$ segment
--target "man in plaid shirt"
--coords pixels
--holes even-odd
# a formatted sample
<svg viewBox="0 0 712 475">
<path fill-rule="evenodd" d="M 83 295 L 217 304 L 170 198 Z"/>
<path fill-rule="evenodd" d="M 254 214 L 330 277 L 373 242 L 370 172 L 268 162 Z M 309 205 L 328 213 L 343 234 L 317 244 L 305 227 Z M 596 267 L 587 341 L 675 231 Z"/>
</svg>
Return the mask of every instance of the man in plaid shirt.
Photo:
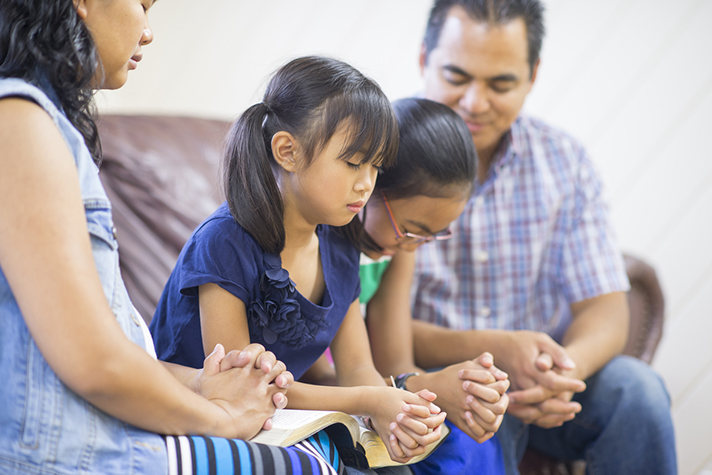
<svg viewBox="0 0 712 475">
<path fill-rule="evenodd" d="M 645 363 L 619 355 L 627 340 L 629 317 L 626 295 L 629 285 L 602 194 L 602 185 L 584 148 L 567 134 L 519 113 L 536 77 L 543 34 L 543 8 L 538 0 L 436 0 L 430 16 L 421 55 L 425 97 L 448 105 L 468 123 L 479 157 L 477 185 L 464 213 L 452 227 L 454 238 L 425 245 L 418 250 L 413 292 L 414 333 L 418 365 L 433 367 L 443 366 L 474 358 L 484 350 L 493 353 L 497 365 L 509 373 L 512 385 L 508 412 L 498 434 L 503 448 L 508 473 L 518 473 L 517 463 L 527 445 L 561 459 L 586 459 L 591 474 L 669 474 L 677 471 L 669 398 L 660 378 Z"/>
</svg>

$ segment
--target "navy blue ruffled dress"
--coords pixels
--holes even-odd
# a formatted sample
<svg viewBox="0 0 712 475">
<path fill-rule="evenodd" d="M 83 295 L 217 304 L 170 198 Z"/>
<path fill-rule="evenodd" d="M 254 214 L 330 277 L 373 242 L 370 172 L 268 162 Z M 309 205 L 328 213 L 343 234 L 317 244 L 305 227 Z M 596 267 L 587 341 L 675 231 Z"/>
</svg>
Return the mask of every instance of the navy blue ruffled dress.
<svg viewBox="0 0 712 475">
<path fill-rule="evenodd" d="M 158 357 L 163 360 L 201 369 L 205 355 L 203 350 L 198 301 L 198 286 L 207 283 L 215 283 L 241 300 L 246 306 L 251 342 L 262 344 L 284 362 L 297 380 L 311 366 L 326 349 L 336 334 L 350 305 L 358 298 L 360 292 L 359 273 L 359 253 L 351 243 L 341 237 L 329 226 L 318 226 L 319 248 L 326 288 L 321 305 L 312 303 L 297 291 L 286 270 L 282 269 L 279 256 L 264 253 L 258 244 L 231 216 L 225 202 L 196 229 L 180 253 L 177 263 L 165 287 L 150 326 Z"/>
</svg>

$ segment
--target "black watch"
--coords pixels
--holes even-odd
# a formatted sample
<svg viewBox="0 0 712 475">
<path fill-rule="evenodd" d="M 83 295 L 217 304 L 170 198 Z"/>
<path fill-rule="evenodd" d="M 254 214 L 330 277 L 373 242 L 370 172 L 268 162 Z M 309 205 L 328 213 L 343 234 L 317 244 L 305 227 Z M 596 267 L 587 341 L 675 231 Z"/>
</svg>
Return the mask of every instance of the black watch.
<svg viewBox="0 0 712 475">
<path fill-rule="evenodd" d="M 410 372 L 406 373 L 402 373 L 395 377 L 394 379 L 394 383 L 395 387 L 399 389 L 406 390 L 406 381 L 409 377 L 414 376 L 419 376 L 420 373 L 416 372 Z"/>
</svg>

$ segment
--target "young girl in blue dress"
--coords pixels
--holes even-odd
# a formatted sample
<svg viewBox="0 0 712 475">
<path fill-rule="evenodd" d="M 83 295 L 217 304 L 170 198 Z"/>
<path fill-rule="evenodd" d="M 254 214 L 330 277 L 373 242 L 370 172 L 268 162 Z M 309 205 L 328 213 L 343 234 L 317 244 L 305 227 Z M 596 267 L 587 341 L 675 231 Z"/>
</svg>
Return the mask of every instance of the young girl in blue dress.
<svg viewBox="0 0 712 475">
<path fill-rule="evenodd" d="M 505 473 L 500 444 L 493 434 L 498 430 L 508 403 L 505 392 L 509 385 L 506 374 L 496 368 L 491 354 L 485 353 L 473 361 L 467 361 L 435 371 L 426 371 L 416 366 L 414 359 L 410 298 L 415 249 L 432 241 L 450 239 L 449 224 L 458 217 L 475 185 L 477 158 L 469 131 L 460 117 L 445 105 L 421 98 L 407 98 L 392 103 L 399 125 L 400 140 L 397 163 L 380 175 L 373 195 L 361 213 L 365 230 L 360 264 L 361 286 L 360 300 L 364 309 L 374 361 L 381 374 L 388 378 L 392 375 L 398 387 L 414 391 L 425 388 L 437 388 L 437 403 L 448 415 L 446 421 L 451 431 L 446 440 L 425 461 L 409 466 L 416 475 L 449 473 L 453 475 L 480 474 L 495 475 Z M 332 370 L 324 358 L 308 372 L 307 379 L 328 384 L 333 379 Z M 400 335 L 395 340 L 389 335 Z"/>
<path fill-rule="evenodd" d="M 343 62 L 321 57 L 305 57 L 291 61 L 273 76 L 261 102 L 247 109 L 235 123 L 228 140 L 224 164 L 226 203 L 197 228 L 183 249 L 161 297 L 151 325 L 159 359 L 197 367 L 216 344 L 221 343 L 227 350 L 240 349 L 255 341 L 274 353 L 298 379 L 317 359 L 330 344 L 340 387 L 319 387 L 295 382 L 289 391 L 288 408 L 335 410 L 367 417 L 385 442 L 393 461 L 404 461 L 424 451 L 426 446 L 439 439 L 445 414 L 431 403 L 436 396 L 425 389 L 417 394 L 386 386 L 373 364 L 365 326 L 359 307 L 359 242 L 362 231 L 358 215 L 372 194 L 379 170 L 393 165 L 398 145 L 397 123 L 388 100 L 377 85 Z"/>
<path fill-rule="evenodd" d="M 286 401 L 285 392 L 293 380 L 285 366 L 257 344 L 227 354 L 219 344 L 196 369 L 157 361 L 148 329 L 129 299 L 121 277 L 110 203 L 97 175 L 102 153 L 90 106 L 95 89 L 121 87 L 142 59 L 144 49 L 153 39 L 147 16 L 154 0 L 4 0 L 0 1 L 0 272 L 0 473 L 53 474 L 95 473 L 118 474 L 195 474 L 334 473 L 342 468 L 329 442 L 279 449 L 232 438 L 251 438 Z"/>
</svg>

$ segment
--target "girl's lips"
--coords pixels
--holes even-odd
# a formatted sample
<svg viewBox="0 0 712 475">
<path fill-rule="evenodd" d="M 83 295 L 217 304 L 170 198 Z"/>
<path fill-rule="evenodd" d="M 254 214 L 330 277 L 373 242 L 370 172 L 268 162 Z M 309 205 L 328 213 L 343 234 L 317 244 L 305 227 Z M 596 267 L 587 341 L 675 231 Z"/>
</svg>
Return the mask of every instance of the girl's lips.
<svg viewBox="0 0 712 475">
<path fill-rule="evenodd" d="M 141 61 L 142 59 L 142 52 L 131 57 L 129 61 L 129 66 L 132 70 L 137 68 L 137 63 Z"/>
<path fill-rule="evenodd" d="M 347 208 L 350 212 L 355 213 L 359 213 L 364 206 L 365 205 L 365 201 L 364 200 L 360 200 L 358 201 L 347 205 Z"/>
</svg>

